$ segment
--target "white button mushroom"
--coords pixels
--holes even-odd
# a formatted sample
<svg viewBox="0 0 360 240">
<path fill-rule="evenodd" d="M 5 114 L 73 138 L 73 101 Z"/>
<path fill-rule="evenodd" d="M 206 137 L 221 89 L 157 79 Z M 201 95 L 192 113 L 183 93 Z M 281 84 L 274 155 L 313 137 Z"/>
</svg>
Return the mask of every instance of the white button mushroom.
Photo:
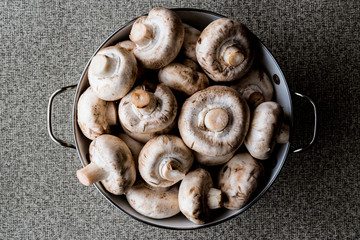
<svg viewBox="0 0 360 240">
<path fill-rule="evenodd" d="M 262 70 L 258 68 L 251 68 L 246 75 L 239 80 L 233 85 L 231 87 L 238 91 L 241 95 L 248 103 L 251 109 L 255 109 L 257 106 L 263 102 L 272 100 L 274 89 L 272 83 L 269 78 L 267 74 Z"/>
<path fill-rule="evenodd" d="M 136 171 L 134 161 L 130 151 L 126 144 L 119 138 L 115 136 L 107 134 L 103 134 L 91 142 L 89 149 L 90 159 L 91 163 L 85 167 L 77 171 L 77 176 L 80 182 L 84 185 L 89 186 L 97 182 L 101 181 L 101 182 L 106 190 L 113 194 L 118 195 L 124 194 L 134 183 L 136 178 Z"/>
<path fill-rule="evenodd" d="M 133 138 L 144 143 L 156 135 L 161 134 L 168 133 L 175 124 L 175 119 L 177 112 L 177 104 L 176 99 L 171 90 L 163 84 L 158 84 L 154 93 L 147 90 L 145 85 L 139 86 L 137 87 L 122 99 L 119 105 L 119 118 L 125 132 Z"/>
<path fill-rule="evenodd" d="M 173 90 L 181 92 L 189 96 L 198 91 L 208 87 L 209 85 L 209 80 L 205 74 L 193 69 L 193 68 L 180 63 L 173 62 L 166 66 L 159 71 L 158 76 L 159 82 L 163 83 Z"/>
<path fill-rule="evenodd" d="M 132 154 L 136 169 L 138 169 L 138 158 L 142 148 L 143 148 L 144 144 L 132 138 L 128 135 L 124 133 L 120 133 L 118 136 L 120 139 L 124 141 L 129 148 Z"/>
<path fill-rule="evenodd" d="M 185 32 L 183 46 L 181 51 L 183 55 L 192 60 L 196 62 L 197 62 L 196 53 L 196 47 L 197 41 L 201 33 L 199 30 L 189 25 L 184 23 L 184 34 Z"/>
<path fill-rule="evenodd" d="M 226 195 L 224 203 L 224 207 L 233 210 L 239 209 L 245 205 L 248 201 L 254 191 L 257 187 L 261 177 L 263 173 L 263 166 L 253 158 L 250 154 L 246 153 L 241 153 L 236 155 L 225 164 L 220 171 L 218 178 L 218 185 L 222 192 Z"/>
<path fill-rule="evenodd" d="M 213 86 L 197 92 L 186 100 L 182 107 L 178 122 L 180 134 L 185 144 L 190 148 L 195 151 L 195 156 L 198 162 L 204 165 L 210 166 L 222 164 L 229 160 L 242 143 L 248 130 L 250 117 L 249 108 L 246 102 L 241 98 L 239 93 L 230 87 L 222 86 Z"/>
<path fill-rule="evenodd" d="M 139 156 L 139 171 L 142 178 L 150 185 L 156 187 L 168 187 L 173 185 L 183 179 L 191 167 L 192 166 L 194 157 L 190 149 L 186 147 L 181 138 L 171 135 L 160 135 L 148 141 L 142 149 Z"/>
<path fill-rule="evenodd" d="M 250 68 L 254 59 L 254 52 L 251 40 L 251 33 L 245 25 L 237 21 L 226 18 L 221 18 L 210 23 L 202 32 L 197 42 L 196 49 L 196 53 L 197 59 L 200 65 L 212 80 L 220 82 L 226 82 L 238 79 L 244 75 Z"/>
<path fill-rule="evenodd" d="M 78 101 L 77 108 L 77 121 L 80 128 L 83 134 L 88 138 L 92 140 L 101 135 L 106 133 L 110 133 L 110 126 L 118 124 L 117 108 L 115 102 L 108 102 L 101 99 L 96 96 L 90 86 L 84 93 L 82 93 Z"/>
<path fill-rule="evenodd" d="M 136 59 L 132 52 L 117 46 L 112 46 L 100 50 L 93 58 L 89 66 L 88 74 L 89 82 L 97 96 L 102 99 L 108 101 L 113 101 L 118 100 L 128 93 L 128 92 L 132 87 L 136 80 L 138 69 Z"/>
<path fill-rule="evenodd" d="M 212 208 L 213 209 L 221 208 L 223 204 L 223 194 L 219 189 L 213 188 L 213 182 L 210 174 L 205 169 L 199 168 L 188 173 L 182 181 L 180 185 L 179 192 L 179 207 L 181 212 L 191 221 L 197 224 L 202 224 L 206 223 L 209 219 Z"/>
<path fill-rule="evenodd" d="M 263 160 L 268 159 L 271 155 L 274 148 L 277 142 L 277 136 L 279 136 L 279 143 L 284 143 L 288 141 L 289 137 L 289 128 L 285 124 L 282 129 L 283 115 L 283 110 L 281 106 L 275 102 L 269 101 L 260 104 L 253 112 L 252 118 L 248 133 L 246 137 L 244 142 L 246 147 L 251 155 L 255 158 Z"/>
<path fill-rule="evenodd" d="M 174 216 L 180 212 L 178 200 L 178 193 L 179 189 L 178 185 L 175 185 L 170 188 L 162 188 L 160 187 L 154 188 L 142 181 L 137 181 L 130 189 L 126 194 L 127 201 L 132 208 L 141 214 L 148 217 L 158 219 L 162 219 Z"/>
<path fill-rule="evenodd" d="M 133 50 L 136 57 L 142 64 L 145 68 L 152 69 L 158 69 L 165 66 L 174 60 L 180 51 L 184 40 L 184 29 L 180 17 L 174 12 L 165 8 L 159 7 L 151 10 L 147 16 L 142 16 L 135 21 L 132 27 L 129 38 L 136 44 L 136 48 Z"/>
</svg>

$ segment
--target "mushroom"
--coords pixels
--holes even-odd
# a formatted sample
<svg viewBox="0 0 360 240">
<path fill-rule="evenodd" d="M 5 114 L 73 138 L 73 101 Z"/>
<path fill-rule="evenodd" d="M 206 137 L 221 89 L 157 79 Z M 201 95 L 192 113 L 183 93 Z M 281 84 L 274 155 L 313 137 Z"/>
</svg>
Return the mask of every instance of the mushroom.
<svg viewBox="0 0 360 240">
<path fill-rule="evenodd" d="M 77 104 L 77 121 L 80 128 L 83 134 L 88 138 L 92 140 L 101 135 L 106 133 L 110 133 L 110 125 L 117 125 L 118 122 L 117 117 L 117 108 L 115 102 L 108 102 L 101 99 L 96 96 L 91 87 L 88 87 L 85 92 L 81 94 Z"/>
<path fill-rule="evenodd" d="M 206 223 L 209 219 L 212 208 L 213 209 L 221 208 L 223 204 L 223 195 L 220 189 L 213 188 L 213 183 L 210 173 L 200 167 L 195 170 L 189 172 L 181 182 L 179 189 L 179 206 L 180 210 L 186 217 L 188 219 L 196 224 L 202 224 Z"/>
<path fill-rule="evenodd" d="M 184 28 L 180 17 L 174 12 L 168 9 L 162 7 L 158 7 L 151 10 L 147 16 L 139 17 L 133 24 L 129 37 L 136 45 L 134 52 L 135 56 L 145 68 L 152 69 L 158 69 L 165 66 L 174 60 L 180 51 L 184 40 Z"/>
<path fill-rule="evenodd" d="M 197 62 L 196 53 L 196 47 L 197 41 L 201 33 L 199 30 L 189 25 L 184 23 L 183 25 L 184 27 L 184 40 L 182 50 L 182 54 L 186 56 L 188 58 L 196 62 Z"/>
<path fill-rule="evenodd" d="M 177 113 L 177 104 L 176 99 L 171 90 L 163 84 L 158 84 L 154 93 L 144 85 L 139 86 L 125 96 L 120 102 L 118 111 L 120 120 L 124 130 L 128 135 L 137 140 L 144 143 L 148 141 L 151 138 L 158 134 L 164 134 L 170 132 L 175 123 L 174 121 Z"/>
<path fill-rule="evenodd" d="M 258 68 L 252 68 L 244 77 L 239 80 L 233 85 L 231 87 L 238 91 L 241 95 L 248 103 L 251 109 L 255 109 L 257 106 L 263 102 L 272 100 L 274 89 L 272 83 L 269 78 L 267 74 L 262 70 Z"/>
<path fill-rule="evenodd" d="M 115 46 L 126 49 L 127 50 L 130 52 L 132 52 L 136 47 L 135 43 L 129 40 L 123 40 L 125 41 L 118 42 Z"/>
<path fill-rule="evenodd" d="M 90 159 L 91 163 L 85 167 L 77 171 L 77 176 L 79 180 L 83 185 L 88 186 L 100 181 L 106 190 L 113 194 L 118 195 L 124 194 L 134 183 L 136 178 L 136 171 L 134 161 L 127 145 L 119 138 L 115 136 L 107 134 L 103 134 L 91 142 L 89 149 Z"/>
<path fill-rule="evenodd" d="M 194 150 L 197 161 L 204 165 L 210 166 L 223 164 L 230 159 L 243 142 L 248 130 L 250 117 L 249 108 L 245 101 L 241 98 L 239 93 L 230 87 L 224 86 L 212 86 L 197 92 L 187 99 L 183 105 L 179 116 L 178 125 L 180 134 L 184 142 L 190 149 Z"/>
<path fill-rule="evenodd" d="M 144 144 L 132 138 L 128 135 L 124 133 L 120 133 L 118 136 L 120 139 L 124 141 L 129 148 L 132 154 L 136 169 L 138 169 L 138 159 L 140 152 L 144 145 Z"/>
<path fill-rule="evenodd" d="M 218 178 L 218 185 L 221 190 L 225 195 L 224 207 L 228 209 L 235 210 L 239 209 L 245 205 L 257 187 L 263 173 L 263 166 L 258 162 L 248 153 L 239 153 L 231 158 L 221 169 Z"/>
<path fill-rule="evenodd" d="M 152 187 L 144 182 L 140 180 L 134 184 L 126 194 L 127 201 L 132 208 L 141 214 L 148 217 L 157 219 L 161 219 L 171 217 L 179 213 L 180 212 L 178 200 L 178 193 L 179 189 L 178 185 L 173 185 L 175 186 L 164 188 L 156 188 Z"/>
<path fill-rule="evenodd" d="M 139 156 L 139 171 L 142 178 L 150 185 L 154 187 L 168 187 L 173 185 L 183 179 L 192 166 L 194 157 L 190 149 L 186 147 L 181 138 L 173 135 L 160 135 L 148 141 L 142 149 Z"/>
<path fill-rule="evenodd" d="M 244 142 L 246 147 L 251 155 L 255 158 L 262 160 L 268 159 L 271 155 L 276 143 L 284 143 L 288 142 L 289 138 L 289 126 L 282 123 L 284 116 L 282 107 L 276 102 L 269 101 L 262 103 L 256 107 L 253 113 L 251 122 L 248 133 L 246 137 Z"/>
<path fill-rule="evenodd" d="M 163 83 L 173 90 L 175 90 L 184 93 L 189 96 L 196 92 L 205 88 L 209 86 L 209 80 L 205 74 L 193 69 L 193 68 L 180 63 L 173 62 L 166 66 L 159 71 L 158 76 L 159 82 Z"/>
<path fill-rule="evenodd" d="M 93 57 L 89 66 L 88 75 L 89 82 L 97 96 L 102 99 L 108 101 L 113 101 L 118 100 L 127 94 L 132 87 L 136 79 L 138 70 L 136 59 L 132 52 L 117 46 L 111 46 L 102 49 Z"/>
<path fill-rule="evenodd" d="M 226 82 L 238 79 L 244 75 L 250 68 L 254 59 L 254 53 L 251 38 L 251 33 L 245 25 L 237 21 L 226 18 L 221 18 L 210 23 L 202 32 L 197 42 L 196 49 L 196 54 L 198 62 L 208 76 L 215 81 L 220 82 Z"/>
</svg>

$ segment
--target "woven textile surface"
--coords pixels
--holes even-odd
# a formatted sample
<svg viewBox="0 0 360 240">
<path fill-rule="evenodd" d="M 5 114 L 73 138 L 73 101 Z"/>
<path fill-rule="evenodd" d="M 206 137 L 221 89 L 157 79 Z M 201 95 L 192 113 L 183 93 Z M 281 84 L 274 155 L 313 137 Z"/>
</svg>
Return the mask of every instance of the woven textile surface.
<svg viewBox="0 0 360 240">
<path fill-rule="evenodd" d="M 360 2 L 354 0 L 332 1 L 284 1 L 259 1 L 255 0 L 243 1 L 226 0 L 222 1 L 199 0 L 193 1 L 93 1 L 42 1 L 6 0 L 0 2 L 0 82 L 0 123 L 1 129 L 0 146 L 0 239 L 360 239 L 360 233 L 360 87 L 360 44 Z M 275 182 L 266 194 L 247 211 L 228 221 L 209 228 L 187 231 L 168 230 L 150 226 L 135 220 L 115 208 L 93 187 L 84 187 L 78 181 L 74 172 L 82 166 L 76 150 L 60 146 L 51 141 L 47 132 L 47 106 L 49 97 L 56 89 L 77 83 L 87 62 L 99 45 L 115 30 L 128 21 L 147 12 L 157 6 L 172 8 L 196 8 L 212 11 L 240 21 L 247 25 L 273 53 L 284 73 L 290 89 L 310 96 L 318 107 L 318 135 L 314 145 L 307 151 L 289 154 L 283 168 Z M 54 134 L 68 142 L 73 142 L 72 127 L 72 106 L 75 91 L 68 91 L 54 100 L 53 118 Z M 307 144 L 312 136 L 313 116 L 311 106 L 303 100 L 293 96 L 295 126 L 292 146 L 297 147 Z"/>
</svg>

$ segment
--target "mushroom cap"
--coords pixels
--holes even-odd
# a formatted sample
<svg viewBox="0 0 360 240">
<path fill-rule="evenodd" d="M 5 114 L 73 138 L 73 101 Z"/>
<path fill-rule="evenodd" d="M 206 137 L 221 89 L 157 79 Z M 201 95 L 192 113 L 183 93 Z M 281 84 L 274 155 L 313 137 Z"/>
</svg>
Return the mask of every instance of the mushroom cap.
<svg viewBox="0 0 360 240">
<path fill-rule="evenodd" d="M 208 193 L 213 186 L 213 182 L 210 174 L 205 170 L 201 168 L 192 171 L 187 174 L 180 184 L 178 197 L 179 201 L 179 207 L 181 212 L 191 221 L 197 224 L 202 224 L 206 223 L 209 217 L 211 211 L 207 203 L 207 199 Z"/>
<path fill-rule="evenodd" d="M 92 141 L 89 148 L 90 160 L 94 163 L 99 167 L 103 169 L 107 172 L 107 177 L 103 180 L 101 182 L 106 189 L 113 194 L 118 195 L 125 193 L 134 183 L 136 178 L 136 171 L 134 161 L 131 152 L 126 144 L 119 138 L 115 136 L 107 134 L 103 134 Z"/>
<path fill-rule="evenodd" d="M 271 155 L 275 145 L 276 145 L 275 137 L 279 130 L 280 123 L 282 122 L 283 115 L 283 111 L 281 106 L 275 102 L 269 101 L 262 103 L 256 107 L 253 113 L 248 133 L 244 141 L 246 147 L 251 155 L 255 158 L 263 160 L 268 159 Z"/>
<path fill-rule="evenodd" d="M 151 10 L 148 15 L 138 18 L 133 25 L 130 35 L 130 39 L 136 43 L 136 47 L 134 50 L 134 54 L 144 67 L 150 69 L 158 69 L 165 66 L 174 60 L 180 51 L 184 40 L 184 28 L 181 19 L 174 11 L 161 7 L 158 7 Z M 146 41 L 143 41 L 145 37 Z"/>
<path fill-rule="evenodd" d="M 218 185 L 221 190 L 226 196 L 226 200 L 224 203 L 224 207 L 232 210 L 239 209 L 247 203 L 251 195 L 257 187 L 261 177 L 263 173 L 263 166 L 257 161 L 248 153 L 241 153 L 234 156 L 224 165 L 220 171 L 218 178 Z"/>
<path fill-rule="evenodd" d="M 138 169 L 138 157 L 140 153 L 142 148 L 143 148 L 144 144 L 132 138 L 127 134 L 123 133 L 120 133 L 118 136 L 120 139 L 124 141 L 129 148 L 132 154 L 136 169 Z"/>
<path fill-rule="evenodd" d="M 77 121 L 80 128 L 83 134 L 88 138 L 92 140 L 101 135 L 106 133 L 110 133 L 110 125 L 116 124 L 117 120 L 117 109 L 114 102 L 108 102 L 101 99 L 96 96 L 91 87 L 90 87 L 83 93 L 82 93 L 78 101 L 77 108 Z"/>
<path fill-rule="evenodd" d="M 184 27 L 184 40 L 182 49 L 182 53 L 188 58 L 189 58 L 194 61 L 197 62 L 196 53 L 196 47 L 197 41 L 201 33 L 199 30 L 189 25 L 184 23 L 183 25 Z"/>
<path fill-rule="evenodd" d="M 177 112 L 177 104 L 176 99 L 174 95 L 168 87 L 163 84 L 159 84 L 153 94 L 154 96 L 155 106 L 149 114 L 144 114 L 141 108 L 137 108 L 132 102 L 132 95 L 136 90 L 140 90 L 145 88 L 145 86 L 139 86 L 122 98 L 120 102 L 118 111 L 121 123 L 126 130 L 130 132 L 137 133 L 155 133 L 165 129 L 169 127 L 174 122 Z"/>
<path fill-rule="evenodd" d="M 151 139 L 157 136 L 170 133 L 174 128 L 176 124 L 176 121 L 173 121 L 169 126 L 159 131 L 148 133 L 142 133 L 132 132 L 125 128 L 125 127 L 122 123 L 121 125 L 125 133 L 132 138 L 139 142 L 144 144 L 150 140 Z"/>
<path fill-rule="evenodd" d="M 250 68 L 254 59 L 254 52 L 251 39 L 251 33 L 245 25 L 237 21 L 226 18 L 220 18 L 210 23 L 201 33 L 196 46 L 196 54 L 198 62 L 208 76 L 215 81 L 220 82 L 226 82 L 238 79 L 244 75 Z M 222 59 L 228 48 L 235 47 L 241 54 L 234 55 L 243 57 L 242 61 L 238 59 L 235 61 L 241 61 L 236 63 L 237 65 L 233 66 Z M 235 53 L 239 53 L 236 50 Z"/>
<path fill-rule="evenodd" d="M 190 169 L 193 163 L 194 158 L 191 151 L 183 142 L 181 138 L 171 135 L 160 135 L 148 141 L 142 149 L 139 155 L 139 171 L 142 178 L 150 185 L 156 187 L 168 187 L 173 185 L 180 181 Z M 173 177 L 167 177 L 171 174 L 177 174 Z"/>
<path fill-rule="evenodd" d="M 127 200 L 130 206 L 138 212 L 143 215 L 151 218 L 160 219 L 171 217 L 179 213 L 180 211 L 178 201 L 178 193 L 179 189 L 178 185 L 175 185 L 170 188 L 154 188 L 142 181 L 137 181 L 130 189 L 126 194 Z"/>
<path fill-rule="evenodd" d="M 159 82 L 163 83 L 172 89 L 181 92 L 185 93 L 186 95 L 190 95 L 209 86 L 209 81 L 207 77 L 204 73 L 199 72 L 190 67 L 184 65 L 180 63 L 170 63 L 170 64 L 159 70 L 158 76 Z"/>
<path fill-rule="evenodd" d="M 240 96 L 238 92 L 231 88 L 226 86 L 212 86 L 197 92 L 186 100 L 182 107 L 178 123 L 180 134 L 185 144 L 190 148 L 200 154 L 208 156 L 223 156 L 236 151 L 243 142 L 249 126 L 250 115 L 248 105 Z M 208 165 L 217 165 L 224 162 L 213 162 L 211 163 L 204 163 Z M 224 128 L 218 128 L 219 126 Z"/>
<path fill-rule="evenodd" d="M 231 87 L 238 91 L 244 99 L 248 101 L 251 96 L 252 92 L 257 92 L 261 93 L 264 98 L 263 100 L 266 101 L 271 101 L 273 96 L 274 89 L 272 83 L 269 78 L 267 74 L 262 69 L 256 68 L 251 68 L 247 74 L 236 82 L 235 84 L 231 85 Z"/>
<path fill-rule="evenodd" d="M 102 49 L 94 56 L 89 66 L 88 75 L 89 82 L 97 96 L 102 99 L 108 101 L 115 101 L 125 96 L 132 87 L 136 80 L 138 69 L 136 59 L 132 52 L 117 46 L 111 46 Z"/>
</svg>

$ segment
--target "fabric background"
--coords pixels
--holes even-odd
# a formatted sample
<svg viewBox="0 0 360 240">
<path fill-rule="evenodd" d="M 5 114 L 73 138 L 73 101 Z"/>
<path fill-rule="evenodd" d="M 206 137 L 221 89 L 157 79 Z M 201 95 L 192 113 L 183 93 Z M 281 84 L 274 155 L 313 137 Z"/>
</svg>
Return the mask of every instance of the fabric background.
<svg viewBox="0 0 360 240">
<path fill-rule="evenodd" d="M 185 1 L 181 0 L 161 1 L 47 1 L 4 0 L 0 2 L 0 70 L 1 88 L 0 103 L 1 116 L 0 181 L 0 239 L 360 239 L 360 170 L 359 163 L 360 143 L 359 124 L 360 116 L 359 61 L 360 57 L 359 42 L 360 2 L 354 0 L 332 1 L 257 0 L 239 1 L 232 0 L 216 1 L 207 0 Z M 174 231 L 152 227 L 134 220 L 116 209 L 105 200 L 94 187 L 83 187 L 76 178 L 75 171 L 82 166 L 75 150 L 59 146 L 51 141 L 47 132 L 46 112 L 49 97 L 56 89 L 77 83 L 85 64 L 100 44 L 116 29 L 127 21 L 147 12 L 155 6 L 194 8 L 209 10 L 243 21 L 270 49 L 284 71 L 290 89 L 310 96 L 316 103 L 319 115 L 318 136 L 314 146 L 305 152 L 289 154 L 284 166 L 273 186 L 257 203 L 244 213 L 229 221 L 210 228 L 190 231 Z M 70 91 L 59 96 L 54 103 L 54 132 L 61 138 L 72 143 L 72 104 L 74 91 Z M 312 112 L 309 104 L 294 97 L 296 127 L 292 146 L 296 147 L 308 143 L 312 134 Z"/>
</svg>

